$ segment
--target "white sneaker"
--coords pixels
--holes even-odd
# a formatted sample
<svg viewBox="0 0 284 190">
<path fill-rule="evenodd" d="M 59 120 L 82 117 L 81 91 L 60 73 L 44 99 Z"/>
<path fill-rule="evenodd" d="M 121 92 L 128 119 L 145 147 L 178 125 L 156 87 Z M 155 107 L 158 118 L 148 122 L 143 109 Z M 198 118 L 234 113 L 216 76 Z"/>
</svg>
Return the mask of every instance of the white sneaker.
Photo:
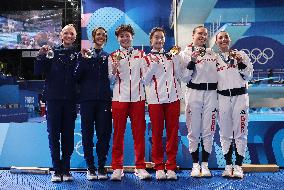
<svg viewBox="0 0 284 190">
<path fill-rule="evenodd" d="M 111 180 L 120 181 L 123 176 L 124 176 L 123 169 L 115 169 L 112 174 L 111 176 Z"/>
<path fill-rule="evenodd" d="M 193 163 L 193 165 L 191 173 L 191 177 L 200 177 L 200 165 L 197 163 Z"/>
<path fill-rule="evenodd" d="M 104 180 L 108 179 L 107 170 L 104 168 L 99 168 L 98 171 L 98 179 L 103 180 Z"/>
<path fill-rule="evenodd" d="M 157 170 L 156 173 L 156 179 L 159 180 L 165 180 L 167 177 L 165 172 L 163 171 L 165 170 Z"/>
<path fill-rule="evenodd" d="M 142 180 L 149 179 L 151 178 L 151 175 L 144 169 L 135 169 L 135 175 L 138 177 L 140 177 L 138 178 Z"/>
<path fill-rule="evenodd" d="M 61 176 L 60 174 L 55 173 L 53 174 L 52 174 L 51 178 L 51 182 L 61 182 L 62 181 Z"/>
<path fill-rule="evenodd" d="M 167 175 L 167 179 L 170 180 L 177 180 L 177 176 L 175 172 L 176 171 L 171 170 L 167 170 L 167 174 L 165 175 Z"/>
<path fill-rule="evenodd" d="M 233 169 L 232 165 L 226 165 L 225 168 L 224 172 L 222 174 L 223 177 L 233 177 Z"/>
<path fill-rule="evenodd" d="M 63 180 L 64 181 L 73 181 L 74 179 L 74 178 L 70 172 L 63 174 L 63 178 L 62 176 Z"/>
<path fill-rule="evenodd" d="M 201 176 L 204 177 L 211 177 L 212 176 L 208 167 L 208 162 L 202 162 L 201 167 Z"/>
<path fill-rule="evenodd" d="M 243 171 L 241 167 L 242 166 L 235 165 L 233 168 L 233 177 L 242 179 L 244 176 Z"/>
<path fill-rule="evenodd" d="M 91 180 L 96 180 L 98 178 L 96 172 L 94 171 L 87 170 L 87 176 L 86 174 L 87 180 L 93 181 Z"/>
</svg>

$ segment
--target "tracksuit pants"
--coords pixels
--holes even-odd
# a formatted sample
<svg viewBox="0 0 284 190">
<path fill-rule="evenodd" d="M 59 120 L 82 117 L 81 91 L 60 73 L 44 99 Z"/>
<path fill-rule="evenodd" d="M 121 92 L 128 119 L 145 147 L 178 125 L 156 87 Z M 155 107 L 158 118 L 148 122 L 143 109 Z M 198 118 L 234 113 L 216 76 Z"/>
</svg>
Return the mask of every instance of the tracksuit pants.
<svg viewBox="0 0 284 190">
<path fill-rule="evenodd" d="M 123 160 L 124 140 L 124 136 L 126 127 L 127 117 L 129 116 L 131 121 L 131 125 L 134 142 L 135 160 L 135 164 L 137 169 L 143 169 L 146 167 L 145 160 L 145 132 L 146 128 L 145 117 L 145 101 L 131 102 L 122 102 L 112 101 L 112 112 L 114 132 L 113 136 L 112 159 L 112 169 L 123 169 Z"/>
<path fill-rule="evenodd" d="M 94 162 L 94 152 L 93 154 L 94 143 L 93 139 L 94 135 L 94 130 L 95 128 L 97 139 L 96 147 L 96 151 L 98 158 L 98 167 L 102 169 L 105 165 L 109 148 L 110 146 L 109 144 L 111 136 L 112 130 L 111 106 L 111 101 L 85 101 L 80 104 L 81 124 L 82 140 L 85 160 L 89 169 L 95 169 Z"/>
<path fill-rule="evenodd" d="M 76 114 L 76 105 L 75 101 L 69 100 L 48 100 L 47 103 L 47 129 L 49 142 L 49 146 L 51 154 L 52 162 L 54 170 L 59 173 L 65 173 L 69 172 L 70 168 L 70 161 L 74 148 L 74 133 Z M 60 156 L 60 149 L 61 147 L 62 156 Z"/>
<path fill-rule="evenodd" d="M 149 104 L 149 113 L 151 122 L 152 130 L 152 159 L 155 164 L 155 170 L 163 170 L 165 169 L 170 170 L 175 170 L 177 166 L 176 163 L 176 158 L 178 147 L 178 131 L 179 127 L 180 105 L 180 100 L 171 103 L 157 104 Z M 167 160 L 164 164 L 164 151 L 162 138 L 163 138 L 164 123 L 165 121 L 166 135 L 166 150 Z"/>
</svg>

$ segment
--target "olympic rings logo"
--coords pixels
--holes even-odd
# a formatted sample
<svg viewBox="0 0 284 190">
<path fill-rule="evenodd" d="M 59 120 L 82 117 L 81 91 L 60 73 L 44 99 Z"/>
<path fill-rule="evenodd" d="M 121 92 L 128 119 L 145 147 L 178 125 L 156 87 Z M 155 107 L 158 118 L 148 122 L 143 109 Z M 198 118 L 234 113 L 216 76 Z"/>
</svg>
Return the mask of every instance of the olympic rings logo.
<svg viewBox="0 0 284 190">
<path fill-rule="evenodd" d="M 253 64 L 256 62 L 262 65 L 267 63 L 268 61 L 269 60 L 273 58 L 274 54 L 274 52 L 272 48 L 266 48 L 261 51 L 261 49 L 257 48 L 252 49 L 251 51 L 247 49 L 240 49 L 243 51 L 250 57 Z"/>
<path fill-rule="evenodd" d="M 74 147 L 75 150 L 78 155 L 83 157 L 84 155 L 82 141 L 82 134 L 80 133 L 74 133 L 74 138 L 75 136 L 74 141 L 76 138 L 76 136 L 78 136 L 80 140 L 78 141 L 77 142 Z"/>
<path fill-rule="evenodd" d="M 74 141 L 76 141 L 74 148 L 74 149 L 78 155 L 83 157 L 84 155 L 83 149 L 82 138 L 82 134 L 80 133 L 74 133 Z M 93 149 L 97 148 L 95 146 L 94 145 Z M 96 135 L 96 133 L 93 134 Z M 78 138 L 78 142 L 77 140 Z"/>
</svg>

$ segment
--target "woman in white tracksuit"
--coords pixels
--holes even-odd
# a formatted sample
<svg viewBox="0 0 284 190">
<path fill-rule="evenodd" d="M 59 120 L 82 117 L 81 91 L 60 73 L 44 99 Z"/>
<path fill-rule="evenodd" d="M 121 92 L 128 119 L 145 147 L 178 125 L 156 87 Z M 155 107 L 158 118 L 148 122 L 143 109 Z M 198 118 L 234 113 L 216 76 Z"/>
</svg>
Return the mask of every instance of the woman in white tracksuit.
<svg viewBox="0 0 284 190">
<path fill-rule="evenodd" d="M 248 132 L 247 128 L 248 124 L 248 117 L 249 99 L 247 91 L 248 81 L 252 78 L 253 66 L 248 56 L 243 51 L 231 50 L 229 48 L 231 40 L 229 34 L 223 30 L 216 35 L 216 43 L 220 50 L 217 56 L 218 88 L 219 114 L 218 122 L 220 127 L 220 137 L 222 149 L 226 162 L 226 166 L 222 176 L 227 177 L 243 178 L 243 172 L 241 166 L 244 158 L 247 145 L 247 138 Z M 233 140 L 234 139 L 236 151 L 236 162 L 234 166 L 232 166 Z"/>
<path fill-rule="evenodd" d="M 208 35 L 207 30 L 204 26 L 198 26 L 193 31 L 192 38 L 193 36 L 193 43 L 185 48 L 185 50 L 180 53 L 181 59 L 183 63 L 188 63 L 187 68 L 190 72 L 190 79 L 187 84 L 187 88 L 185 94 L 185 107 L 186 123 L 188 130 L 189 148 L 193 161 L 193 165 L 191 173 L 191 177 L 209 177 L 211 174 L 208 168 L 208 160 L 212 150 L 214 132 L 216 127 L 217 109 L 218 104 L 217 101 L 217 79 L 216 56 L 214 52 L 209 49 L 206 49 L 205 44 L 206 44 Z M 200 167 L 199 163 L 199 144 L 202 139 L 202 162 Z"/>
</svg>

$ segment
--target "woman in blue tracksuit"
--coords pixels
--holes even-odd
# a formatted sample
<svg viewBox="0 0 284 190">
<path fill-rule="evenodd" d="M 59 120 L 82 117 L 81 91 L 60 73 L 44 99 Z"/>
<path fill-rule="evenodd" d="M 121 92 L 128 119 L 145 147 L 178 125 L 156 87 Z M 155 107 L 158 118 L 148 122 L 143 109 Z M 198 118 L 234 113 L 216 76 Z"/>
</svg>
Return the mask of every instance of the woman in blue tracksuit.
<svg viewBox="0 0 284 190">
<path fill-rule="evenodd" d="M 88 168 L 87 175 L 87 180 L 102 179 L 108 179 L 107 174 L 104 167 L 106 162 L 112 130 L 111 105 L 111 95 L 110 82 L 108 76 L 108 54 L 102 49 L 107 40 L 107 32 L 103 27 L 99 27 L 92 30 L 92 35 L 94 44 L 94 48 L 89 50 L 85 49 L 82 49 L 78 57 L 78 62 L 75 71 L 76 78 L 80 86 L 80 99 L 79 97 L 80 105 L 82 139 L 85 160 Z M 96 168 L 94 162 L 93 148 L 94 144 L 93 140 L 94 134 L 94 128 L 95 128 L 97 137 L 96 150 L 98 158 L 98 173 L 96 173 Z M 95 127 L 93 126 L 95 121 Z"/>
<path fill-rule="evenodd" d="M 51 179 L 52 182 L 70 181 L 74 180 L 70 172 L 70 160 L 74 147 L 74 133 L 76 114 L 76 96 L 74 72 L 77 55 L 76 50 L 73 46 L 77 34 L 74 26 L 70 24 L 65 26 L 60 33 L 62 41 L 62 45 L 52 49 L 55 56 L 48 56 L 51 47 L 44 45 L 39 51 L 35 64 L 35 74 L 45 74 L 46 78 L 44 92 L 44 98 L 47 103 L 47 127 L 49 143 L 53 167 L 55 171 Z M 61 155 L 60 152 L 60 146 L 61 148 Z"/>
</svg>

